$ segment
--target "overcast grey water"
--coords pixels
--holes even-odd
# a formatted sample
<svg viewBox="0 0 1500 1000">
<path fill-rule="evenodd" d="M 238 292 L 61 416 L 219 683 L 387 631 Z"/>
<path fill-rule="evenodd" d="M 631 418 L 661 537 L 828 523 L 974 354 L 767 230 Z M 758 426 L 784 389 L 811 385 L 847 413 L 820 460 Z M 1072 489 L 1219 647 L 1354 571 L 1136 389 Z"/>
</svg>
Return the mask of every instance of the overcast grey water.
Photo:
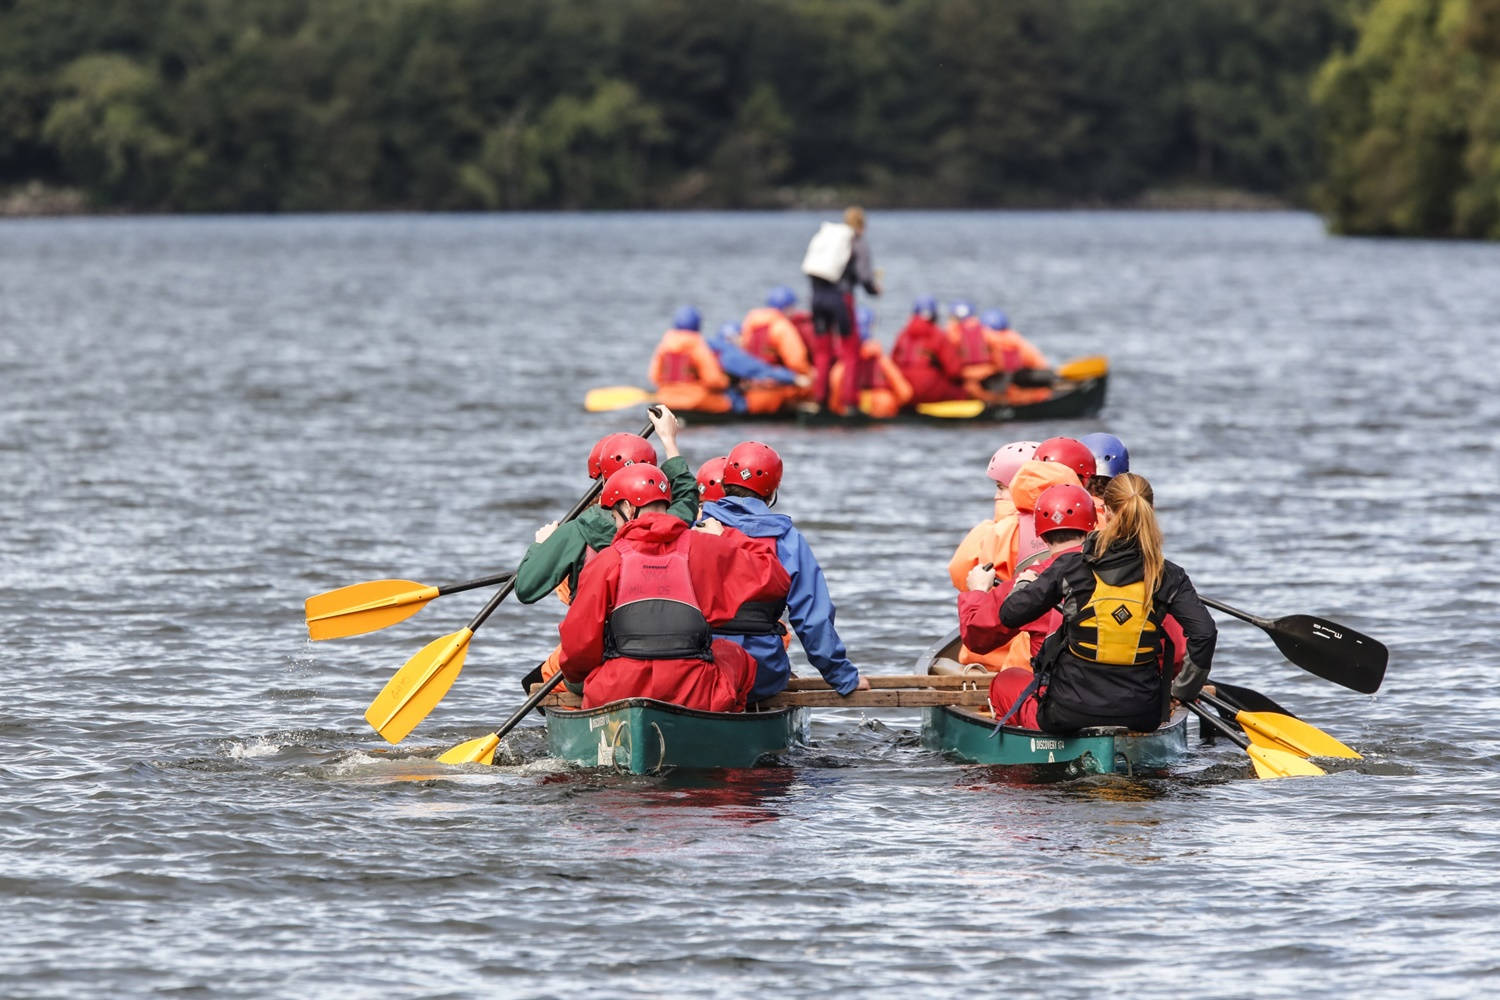
<svg viewBox="0 0 1500 1000">
<path fill-rule="evenodd" d="M 648 355 L 676 306 L 693 301 L 716 328 L 796 273 L 816 214 L 568 215 L 33 220 L 0 222 L 0 663 L 0 995 L 9 998 L 191 997 L 940 996 L 1480 996 L 1500 987 L 1500 764 L 1495 517 L 1500 245 L 1333 239 L 1309 215 L 875 213 L 868 234 L 886 285 L 875 332 L 888 346 L 918 293 L 1000 307 L 1053 359 L 1106 353 L 1114 374 L 1101 418 L 1048 425 L 688 428 L 680 441 L 694 465 L 753 434 L 786 457 L 782 502 L 822 560 L 851 657 L 868 673 L 908 673 L 921 650 L 955 623 L 946 559 L 991 503 L 986 458 L 1005 441 L 1106 430 L 1121 436 L 1155 489 L 1169 550 L 1205 594 L 1261 615 L 1321 614 L 1383 640 L 1392 650 L 1388 679 L 1374 698 L 1333 686 L 1286 663 L 1260 629 L 1223 617 L 1215 675 L 1264 692 L 1367 755 L 1327 777 L 1259 782 L 1233 745 L 1201 747 L 1167 775 L 1028 785 L 921 749 L 916 711 L 816 710 L 811 744 L 769 769 L 647 779 L 574 769 L 547 758 L 538 719 L 507 738 L 496 767 L 443 768 L 433 756 L 493 728 L 520 704 L 519 680 L 553 645 L 562 605 L 505 603 L 476 634 L 455 688 L 408 740 L 392 749 L 362 722 L 364 707 L 409 655 L 472 618 L 488 592 L 451 595 L 381 633 L 315 644 L 306 640 L 301 601 L 322 590 L 388 575 L 445 585 L 512 568 L 539 524 L 563 514 L 586 489 L 585 452 L 604 432 L 640 429 L 643 413 L 584 414 L 582 396 L 592 385 L 643 384 Z"/>
</svg>

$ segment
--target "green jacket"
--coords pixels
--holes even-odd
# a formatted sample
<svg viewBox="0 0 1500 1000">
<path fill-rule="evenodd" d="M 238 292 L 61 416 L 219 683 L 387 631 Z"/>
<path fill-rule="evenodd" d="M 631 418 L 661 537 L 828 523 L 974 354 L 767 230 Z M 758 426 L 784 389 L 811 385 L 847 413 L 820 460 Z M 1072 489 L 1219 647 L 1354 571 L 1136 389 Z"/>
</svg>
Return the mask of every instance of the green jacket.
<svg viewBox="0 0 1500 1000">
<path fill-rule="evenodd" d="M 522 603 L 531 604 L 543 598 L 565 579 L 576 590 L 578 575 L 589 552 L 601 550 L 612 543 L 616 530 L 612 514 L 596 504 L 590 506 L 574 520 L 560 525 L 545 541 L 529 546 L 516 571 L 514 594 Z M 673 499 L 668 512 L 691 525 L 696 521 L 699 503 L 696 476 L 681 456 L 664 461 L 661 467 L 670 482 Z"/>
</svg>

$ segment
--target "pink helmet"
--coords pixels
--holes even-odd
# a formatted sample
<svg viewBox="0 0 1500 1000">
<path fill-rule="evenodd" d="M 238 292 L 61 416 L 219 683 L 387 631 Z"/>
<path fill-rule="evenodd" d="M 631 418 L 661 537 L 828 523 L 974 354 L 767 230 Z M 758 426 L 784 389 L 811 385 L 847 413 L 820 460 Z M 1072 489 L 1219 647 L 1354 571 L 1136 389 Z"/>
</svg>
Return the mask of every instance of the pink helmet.
<svg viewBox="0 0 1500 1000">
<path fill-rule="evenodd" d="M 721 499 L 725 496 L 722 483 L 727 457 L 719 456 L 708 460 L 701 465 L 696 474 L 697 479 L 700 502 L 708 502 Z"/>
<path fill-rule="evenodd" d="M 768 498 L 779 486 L 783 472 L 783 463 L 775 450 L 760 442 L 746 441 L 735 446 L 726 457 L 723 479 L 725 483 L 744 487 L 764 498 Z"/>
<path fill-rule="evenodd" d="M 1061 529 L 1069 529 L 1087 532 L 1094 529 L 1096 522 L 1095 505 L 1091 496 L 1083 487 L 1067 484 L 1059 484 L 1048 487 L 1038 496 L 1033 513 L 1035 534 L 1044 540 L 1047 533 Z"/>
<path fill-rule="evenodd" d="M 608 477 L 601 492 L 599 504 L 607 510 L 626 500 L 638 508 L 652 502 L 671 500 L 671 486 L 665 474 L 653 464 L 635 463 L 620 467 Z"/>
<path fill-rule="evenodd" d="M 623 466 L 631 464 L 657 464 L 657 455 L 653 446 L 639 435 L 621 432 L 605 436 L 596 445 L 589 458 L 590 478 L 608 477 Z"/>
<path fill-rule="evenodd" d="M 1038 441 L 1017 441 L 1005 445 L 996 451 L 990 460 L 987 469 L 987 475 L 998 484 L 1008 486 L 1021 465 L 1032 458 L 1038 446 Z"/>
<path fill-rule="evenodd" d="M 1066 437 L 1054 437 L 1041 442 L 1037 447 L 1034 458 L 1040 461 L 1055 461 L 1071 469 L 1078 475 L 1080 482 L 1086 484 L 1096 472 L 1097 460 L 1089 447 L 1077 439 Z"/>
</svg>

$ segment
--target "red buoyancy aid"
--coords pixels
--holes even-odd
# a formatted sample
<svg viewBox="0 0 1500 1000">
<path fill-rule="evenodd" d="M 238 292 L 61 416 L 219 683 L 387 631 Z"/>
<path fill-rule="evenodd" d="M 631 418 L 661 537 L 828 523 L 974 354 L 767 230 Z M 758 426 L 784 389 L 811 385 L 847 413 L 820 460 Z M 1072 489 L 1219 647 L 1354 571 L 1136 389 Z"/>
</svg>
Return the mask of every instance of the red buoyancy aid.
<svg viewBox="0 0 1500 1000">
<path fill-rule="evenodd" d="M 660 379 L 661 384 L 678 383 L 693 383 L 698 381 L 696 367 L 691 354 L 685 351 L 673 351 L 663 355 L 661 360 Z"/>
<path fill-rule="evenodd" d="M 858 371 L 858 386 L 861 390 L 882 389 L 890 389 L 890 384 L 883 368 L 880 364 L 880 351 L 872 351 L 867 353 L 862 351 Z"/>
<path fill-rule="evenodd" d="M 993 358 L 983 326 L 976 320 L 971 318 L 961 322 L 959 326 L 959 336 L 956 344 L 963 366 L 993 364 Z"/>
<path fill-rule="evenodd" d="M 689 658 L 713 661 L 711 630 L 698 602 L 688 565 L 688 552 L 692 542 L 692 532 L 682 532 L 666 552 L 649 553 L 617 543 L 621 561 L 614 606 L 605 622 L 604 658 L 663 659 Z"/>
<path fill-rule="evenodd" d="M 742 329 L 739 347 L 747 353 L 762 360 L 772 363 L 779 363 L 779 358 L 771 340 L 771 323 L 767 317 L 755 315 L 761 311 L 757 310 L 751 313 L 751 321 Z"/>
</svg>

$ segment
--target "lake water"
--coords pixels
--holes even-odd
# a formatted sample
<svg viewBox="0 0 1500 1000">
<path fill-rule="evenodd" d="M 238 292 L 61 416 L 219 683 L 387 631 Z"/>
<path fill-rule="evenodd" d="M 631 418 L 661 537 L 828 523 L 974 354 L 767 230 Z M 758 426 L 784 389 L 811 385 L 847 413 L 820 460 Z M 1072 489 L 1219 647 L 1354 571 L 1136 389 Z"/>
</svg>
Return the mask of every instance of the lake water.
<svg viewBox="0 0 1500 1000">
<path fill-rule="evenodd" d="M 586 489 L 584 453 L 602 433 L 640 428 L 642 414 L 584 414 L 589 386 L 643 382 L 648 354 L 676 305 L 695 301 L 713 328 L 795 277 L 815 214 L 464 216 L 34 220 L 0 222 L 0 642 L 10 698 L 0 718 L 0 994 L 10 998 L 186 997 L 955 996 L 1480 996 L 1500 987 L 1500 764 L 1495 517 L 1500 246 L 1332 239 L 1308 215 L 872 213 L 869 236 L 889 294 L 877 304 L 877 333 L 888 345 L 918 293 L 999 306 L 1054 359 L 1107 353 L 1114 375 L 1100 419 L 1012 427 L 757 428 L 788 462 L 782 500 L 823 562 L 852 658 L 869 673 L 908 673 L 917 654 L 955 622 L 945 561 L 988 507 L 987 455 L 1007 440 L 1110 430 L 1154 485 L 1170 552 L 1206 594 L 1261 615 L 1317 613 L 1378 637 L 1392 650 L 1381 694 L 1356 695 L 1286 664 L 1260 629 L 1223 617 L 1215 675 L 1265 692 L 1367 756 L 1325 778 L 1257 782 L 1234 746 L 1200 748 L 1170 775 L 1027 785 L 922 750 L 916 711 L 817 710 L 811 745 L 774 768 L 697 778 L 635 778 L 571 769 L 548 759 L 536 723 L 512 733 L 495 769 L 436 767 L 439 750 L 490 730 L 520 703 L 518 679 L 551 648 L 561 605 L 504 603 L 474 637 L 461 678 L 409 740 L 391 749 L 363 724 L 363 708 L 407 657 L 476 613 L 486 592 L 452 595 L 387 631 L 316 645 L 305 639 L 303 598 L 372 577 L 453 583 L 513 567 L 538 524 L 561 515 Z M 695 465 L 751 432 L 690 427 L 681 444 Z"/>
</svg>

